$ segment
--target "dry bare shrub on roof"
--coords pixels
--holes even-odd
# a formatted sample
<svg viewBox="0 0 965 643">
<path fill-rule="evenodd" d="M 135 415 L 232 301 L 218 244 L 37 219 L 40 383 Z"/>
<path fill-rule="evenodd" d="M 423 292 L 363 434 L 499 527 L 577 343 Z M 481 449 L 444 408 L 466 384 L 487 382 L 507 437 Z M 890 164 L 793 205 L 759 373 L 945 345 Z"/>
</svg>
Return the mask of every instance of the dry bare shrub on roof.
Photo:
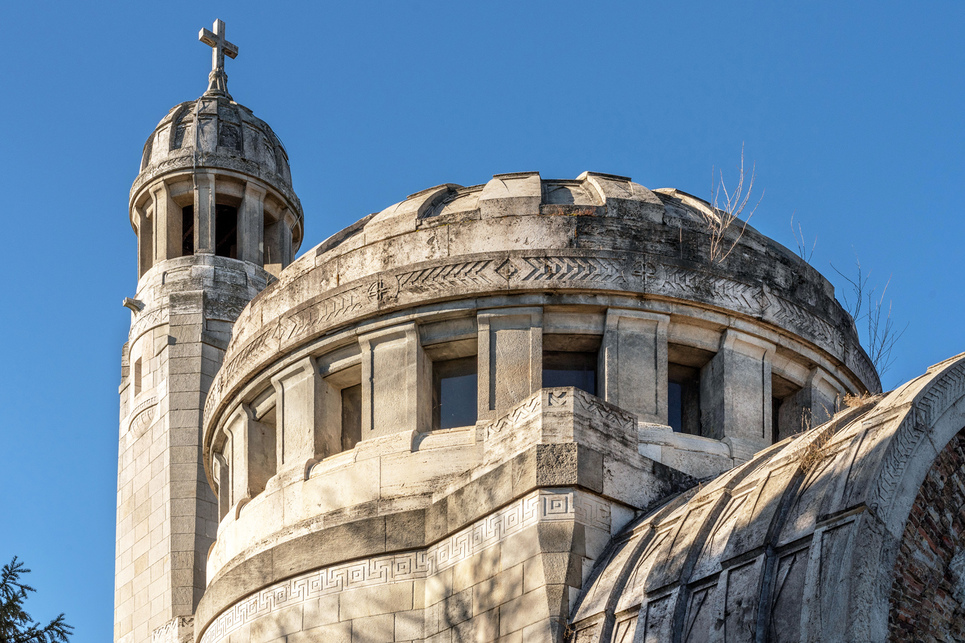
<svg viewBox="0 0 965 643">
<path fill-rule="evenodd" d="M 878 401 L 883 398 L 884 395 L 867 393 L 863 393 L 855 395 L 849 394 L 844 396 L 843 401 L 844 405 L 848 408 L 858 408 L 867 404 Z"/>
<path fill-rule="evenodd" d="M 830 444 L 835 434 L 834 425 L 830 424 L 824 427 L 803 449 L 800 456 L 800 465 L 802 470 L 807 471 L 824 458 L 830 452 Z"/>
<path fill-rule="evenodd" d="M 744 148 L 742 144 L 738 178 L 736 186 L 731 191 L 727 188 L 722 172 L 712 167 L 712 198 L 710 211 L 699 210 L 709 232 L 711 241 L 710 258 L 713 263 L 721 263 L 731 254 L 743 235 L 750 220 L 763 198 L 763 190 L 757 202 L 741 222 L 740 218 L 750 201 L 756 176 L 753 164 L 749 176 L 745 173 Z"/>
<path fill-rule="evenodd" d="M 802 260 L 810 264 L 816 247 L 817 237 L 815 236 L 810 248 L 807 245 L 800 221 L 795 229 L 794 218 L 794 213 L 792 213 L 790 223 L 798 254 Z"/>
</svg>

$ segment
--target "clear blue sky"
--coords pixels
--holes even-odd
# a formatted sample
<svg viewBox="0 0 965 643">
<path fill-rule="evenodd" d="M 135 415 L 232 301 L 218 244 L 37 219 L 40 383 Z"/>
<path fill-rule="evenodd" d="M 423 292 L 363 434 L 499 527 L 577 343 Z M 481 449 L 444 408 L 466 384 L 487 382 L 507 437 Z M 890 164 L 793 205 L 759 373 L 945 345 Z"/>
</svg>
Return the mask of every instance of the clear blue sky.
<svg viewBox="0 0 965 643">
<path fill-rule="evenodd" d="M 75 643 L 111 641 L 119 365 L 130 318 L 120 301 L 135 289 L 135 238 L 128 224 L 127 200 L 145 139 L 171 106 L 204 92 L 211 51 L 197 40 L 197 31 L 221 17 L 241 55 L 227 64 L 231 94 L 272 125 L 289 150 L 295 189 L 305 206 L 305 251 L 342 227 L 434 184 L 482 184 L 494 173 L 534 170 L 549 178 L 573 178 L 585 169 L 626 175 L 651 188 L 675 187 L 707 198 L 714 165 L 733 178 L 743 143 L 766 195 L 751 224 L 794 250 L 789 219 L 800 222 L 809 243 L 818 239 L 811 263 L 842 288 L 829 262 L 851 273 L 855 252 L 880 288 L 891 276 L 888 292 L 899 324 L 909 324 L 884 383 L 890 388 L 965 348 L 965 294 L 960 288 L 965 194 L 965 2 L 642 2 L 608 3 L 308 2 L 279 6 L 262 2 L 68 3 L 6 1 L 0 8 L 0 186 L 3 194 L 4 270 L 0 320 L 0 561 L 19 554 L 34 571 L 29 580 L 40 590 L 28 605 L 37 619 L 64 611 L 77 629 Z"/>
</svg>

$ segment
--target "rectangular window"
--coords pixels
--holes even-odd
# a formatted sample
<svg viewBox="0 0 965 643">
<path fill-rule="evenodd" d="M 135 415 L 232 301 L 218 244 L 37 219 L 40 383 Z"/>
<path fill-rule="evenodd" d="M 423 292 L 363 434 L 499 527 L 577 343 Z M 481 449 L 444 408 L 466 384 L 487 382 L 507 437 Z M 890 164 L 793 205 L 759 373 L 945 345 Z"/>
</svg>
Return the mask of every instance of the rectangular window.
<svg viewBox="0 0 965 643">
<path fill-rule="evenodd" d="M 433 363 L 433 427 L 443 429 L 475 425 L 477 419 L 478 374 L 477 369 L 477 356 L 443 361 Z"/>
<path fill-rule="evenodd" d="M 676 364 L 669 364 L 668 371 L 669 376 L 668 389 L 668 423 L 674 431 L 696 435 L 700 435 L 700 415 L 699 382 L 700 372 L 697 368 Z"/>
<path fill-rule="evenodd" d="M 543 351 L 543 360 L 542 385 L 545 388 L 568 386 L 573 386 L 593 395 L 597 395 L 597 352 L 579 352 Z"/>
<path fill-rule="evenodd" d="M 182 207 L 182 231 L 181 256 L 190 256 L 194 254 L 194 210 L 193 205 Z"/>
<path fill-rule="evenodd" d="M 215 254 L 219 256 L 238 259 L 237 232 L 237 208 L 226 205 L 216 205 L 215 229 L 216 243 Z"/>
</svg>

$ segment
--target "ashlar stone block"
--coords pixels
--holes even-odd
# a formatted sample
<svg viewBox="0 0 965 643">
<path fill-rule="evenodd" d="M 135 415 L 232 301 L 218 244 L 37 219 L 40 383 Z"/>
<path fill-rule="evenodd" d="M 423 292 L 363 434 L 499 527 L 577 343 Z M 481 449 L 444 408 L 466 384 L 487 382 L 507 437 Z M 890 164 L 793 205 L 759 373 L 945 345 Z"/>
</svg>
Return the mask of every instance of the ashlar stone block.
<svg viewBox="0 0 965 643">
<path fill-rule="evenodd" d="M 417 326 L 413 322 L 379 330 L 359 337 L 362 368 L 362 405 L 361 440 L 404 431 L 426 431 L 431 428 L 432 416 L 432 365 L 421 345 Z"/>
<path fill-rule="evenodd" d="M 339 391 L 328 385 L 320 375 L 314 359 L 309 357 L 298 362 L 271 379 L 276 392 L 276 422 L 277 426 L 276 447 L 277 466 L 279 471 L 295 466 L 304 466 L 309 460 L 322 458 L 341 451 L 340 419 L 341 415 L 341 397 Z"/>
<path fill-rule="evenodd" d="M 601 396 L 607 401 L 637 415 L 640 421 L 658 424 L 667 424 L 668 406 L 667 396 L 668 383 L 667 329 L 669 324 L 669 315 L 621 309 L 610 309 L 607 313 L 605 329 L 599 359 L 598 370 L 601 376 Z"/>
<path fill-rule="evenodd" d="M 542 308 L 511 308 L 480 311 L 477 317 L 478 339 L 478 419 L 491 419 L 506 411 L 542 387 Z"/>
</svg>

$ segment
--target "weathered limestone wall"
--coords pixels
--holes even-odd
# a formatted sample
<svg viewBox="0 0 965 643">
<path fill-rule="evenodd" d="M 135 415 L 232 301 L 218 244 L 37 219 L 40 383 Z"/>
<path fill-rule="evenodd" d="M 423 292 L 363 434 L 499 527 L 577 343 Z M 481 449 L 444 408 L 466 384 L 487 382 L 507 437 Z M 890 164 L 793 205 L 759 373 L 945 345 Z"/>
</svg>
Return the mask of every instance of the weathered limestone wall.
<svg viewBox="0 0 965 643">
<path fill-rule="evenodd" d="M 120 392 L 121 400 L 118 488 L 115 602 L 115 640 L 132 643 L 150 640 L 156 628 L 183 629 L 186 624 L 167 625 L 178 617 L 191 617 L 205 587 L 205 559 L 218 527 L 217 501 L 204 479 L 201 457 L 201 412 L 208 388 L 220 366 L 233 322 L 244 305 L 267 283 L 267 274 L 251 265 L 210 255 L 196 255 L 161 264 L 142 278 L 134 303 L 144 307 L 132 314 L 132 326 Z"/>
<path fill-rule="evenodd" d="M 212 577 L 196 617 L 201 642 L 229 641 L 267 642 L 286 635 L 290 640 L 419 641 L 481 640 L 558 641 L 576 591 L 612 536 L 639 510 L 694 481 L 636 453 L 636 418 L 574 388 L 553 388 L 534 393 L 499 418 L 479 425 L 425 436 L 416 449 L 406 432 L 360 443 L 354 451 L 316 464 L 307 476 L 279 476 L 265 492 L 226 516 L 209 562 Z"/>
<path fill-rule="evenodd" d="M 709 261 L 700 201 L 676 192 L 654 193 L 621 177 L 587 174 L 574 181 L 543 181 L 535 172 L 498 176 L 484 186 L 432 188 L 348 228 L 293 264 L 243 311 L 205 406 L 203 460 L 209 482 L 220 498 L 218 536 L 207 559 L 208 586 L 195 614 L 195 636 L 205 643 L 324 639 L 452 641 L 470 635 L 480 640 L 559 641 L 591 568 L 625 521 L 682 488 L 751 459 L 781 434 L 794 433 L 813 403 L 879 387 L 850 323 L 822 276 L 749 228 L 727 263 Z M 475 417 L 450 430 L 436 426 L 443 374 L 456 368 L 476 386 Z M 702 537 L 701 524 L 723 512 L 735 489 L 726 485 L 700 493 L 699 511 L 674 523 L 675 546 L 685 549 Z M 770 512 L 795 465 L 777 466 L 755 506 Z M 687 434 L 669 428 L 671 391 L 687 400 Z M 548 380 L 578 371 L 587 390 L 542 388 Z M 691 574 L 704 573 L 678 561 L 681 550 L 653 549 Z M 669 608 L 677 598 L 655 595 L 654 609 Z M 668 567 L 662 587 L 677 587 Z"/>
</svg>

